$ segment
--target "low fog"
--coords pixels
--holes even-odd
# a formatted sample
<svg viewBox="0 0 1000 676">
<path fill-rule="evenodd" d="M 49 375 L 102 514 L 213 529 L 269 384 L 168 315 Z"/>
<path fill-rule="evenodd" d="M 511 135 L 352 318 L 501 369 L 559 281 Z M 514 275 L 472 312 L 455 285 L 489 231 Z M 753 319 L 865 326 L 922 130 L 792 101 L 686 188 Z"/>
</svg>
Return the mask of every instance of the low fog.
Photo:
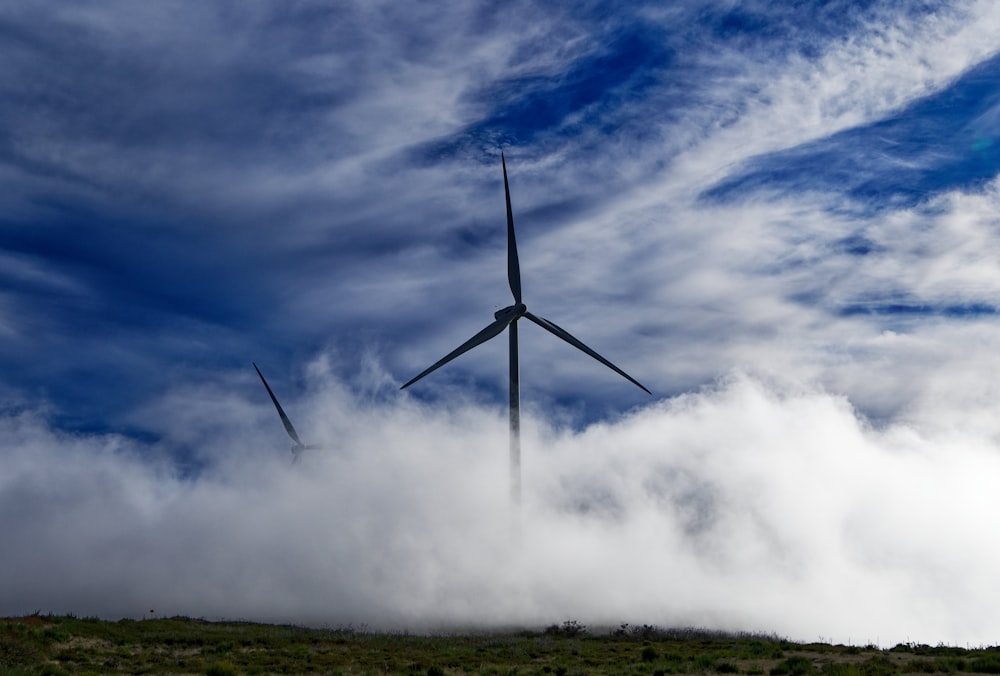
<svg viewBox="0 0 1000 676">
<path fill-rule="evenodd" d="M 155 449 L 114 436 L 71 435 L 54 431 L 37 411 L 6 414 L 0 424 L 8 448 L 0 458 L 1 614 L 64 613 L 111 618 L 176 615 L 418 632 L 518 626 L 539 627 L 572 619 L 592 627 L 634 623 L 776 633 L 794 639 L 889 645 L 902 641 L 995 644 L 1000 636 L 1000 590 L 995 583 L 1000 553 L 988 516 L 1000 508 L 993 478 L 1000 475 L 1000 445 L 995 435 L 958 433 L 953 411 L 945 424 L 872 426 L 842 397 L 735 373 L 700 391 L 651 403 L 614 420 L 575 431 L 547 424 L 526 405 L 523 441 L 524 502 L 519 525 L 513 523 L 508 484 L 506 410 L 454 397 L 453 406 L 423 403 L 389 384 L 361 392 L 336 378 L 320 359 L 308 371 L 306 394 L 283 402 L 305 442 L 323 444 L 292 466 L 278 418 L 251 370 L 227 396 L 221 384 L 180 390 L 149 414 L 183 431 L 203 466 L 194 472 L 148 461 Z"/>
</svg>

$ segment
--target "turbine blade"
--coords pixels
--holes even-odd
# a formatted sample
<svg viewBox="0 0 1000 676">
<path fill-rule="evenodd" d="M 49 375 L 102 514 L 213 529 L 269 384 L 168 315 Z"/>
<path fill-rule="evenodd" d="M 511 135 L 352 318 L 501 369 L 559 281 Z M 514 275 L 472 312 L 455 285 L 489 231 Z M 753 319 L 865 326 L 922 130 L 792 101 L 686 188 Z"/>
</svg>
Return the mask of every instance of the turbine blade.
<svg viewBox="0 0 1000 676">
<path fill-rule="evenodd" d="M 403 385 L 400 389 L 404 389 L 415 382 L 464 353 L 481 344 L 493 338 L 503 331 L 511 321 L 509 318 L 505 318 L 496 320 L 460 346 Z"/>
<path fill-rule="evenodd" d="M 648 394 L 652 394 L 647 388 L 615 365 L 584 344 L 559 326 L 550 321 L 526 311 L 523 316 L 546 330 L 594 358 L 613 370 L 637 386 Z"/>
<path fill-rule="evenodd" d="M 504 156 L 501 152 L 506 202 L 508 246 L 508 277 L 509 285 L 516 303 L 522 303 L 522 296 L 519 266 L 509 188 Z"/>
<path fill-rule="evenodd" d="M 281 419 L 285 429 L 290 438 L 294 441 L 297 446 L 303 446 L 291 422 L 283 410 L 276 397 L 258 367 L 253 362 L 253 365 L 265 387 Z"/>
</svg>

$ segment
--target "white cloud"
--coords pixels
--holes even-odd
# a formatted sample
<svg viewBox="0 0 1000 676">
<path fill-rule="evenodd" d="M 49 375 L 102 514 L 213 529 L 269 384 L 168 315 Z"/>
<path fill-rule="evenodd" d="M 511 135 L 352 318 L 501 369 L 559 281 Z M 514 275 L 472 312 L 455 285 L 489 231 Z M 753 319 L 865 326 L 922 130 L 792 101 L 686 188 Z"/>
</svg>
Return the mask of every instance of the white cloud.
<svg viewBox="0 0 1000 676">
<path fill-rule="evenodd" d="M 524 442 L 525 499 L 520 547 L 511 545 L 504 415 L 466 405 L 449 410 L 419 406 L 406 397 L 366 405 L 346 394 L 345 385 L 315 374 L 316 395 L 293 403 L 300 419 L 321 419 L 327 450 L 313 452 L 298 466 L 263 442 L 278 422 L 249 417 L 256 440 L 241 448 L 216 441 L 217 464 L 195 478 L 182 479 L 139 459 L 142 448 L 113 437 L 74 437 L 53 432 L 31 415 L 5 416 L 0 517 L 8 545 L 0 569 L 10 589 L 0 613 L 43 611 L 137 617 L 152 607 L 161 613 L 412 629 L 520 624 L 537 626 L 572 618 L 593 626 L 624 622 L 771 631 L 806 640 L 990 642 L 997 632 L 993 578 L 1000 552 L 984 530 L 1000 503 L 988 479 L 1000 470 L 997 437 L 948 428 L 895 425 L 875 430 L 859 419 L 845 399 L 809 389 L 775 389 L 741 375 L 708 390 L 651 405 L 619 420 L 572 433 L 527 420 Z"/>
</svg>

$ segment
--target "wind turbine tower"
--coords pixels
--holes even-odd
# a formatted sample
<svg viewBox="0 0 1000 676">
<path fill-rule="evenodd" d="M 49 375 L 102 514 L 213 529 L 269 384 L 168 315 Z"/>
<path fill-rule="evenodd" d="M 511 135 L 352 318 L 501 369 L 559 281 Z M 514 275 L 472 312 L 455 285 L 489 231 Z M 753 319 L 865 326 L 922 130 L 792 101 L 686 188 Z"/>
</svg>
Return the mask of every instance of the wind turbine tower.
<svg viewBox="0 0 1000 676">
<path fill-rule="evenodd" d="M 635 379 L 554 323 L 528 311 L 522 300 L 522 294 L 519 265 L 508 181 L 504 156 L 501 152 L 507 218 L 507 265 L 508 281 L 515 303 L 494 313 L 494 321 L 460 346 L 404 384 L 401 389 L 406 388 L 462 354 L 491 339 L 508 329 L 509 341 L 509 406 L 511 498 L 514 505 L 519 507 L 521 499 L 519 374 L 518 355 L 518 332 L 517 321 L 523 317 L 587 354 L 619 374 L 647 393 L 652 393 Z"/>
</svg>

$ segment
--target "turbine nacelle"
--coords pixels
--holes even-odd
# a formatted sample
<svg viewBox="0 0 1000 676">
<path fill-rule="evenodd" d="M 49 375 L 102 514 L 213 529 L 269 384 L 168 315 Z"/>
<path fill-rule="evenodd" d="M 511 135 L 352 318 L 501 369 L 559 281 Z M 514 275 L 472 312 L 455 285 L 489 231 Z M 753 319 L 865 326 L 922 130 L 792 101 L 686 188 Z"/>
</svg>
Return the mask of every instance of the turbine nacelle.
<svg viewBox="0 0 1000 676">
<path fill-rule="evenodd" d="M 524 315 L 527 311 L 526 305 L 523 303 L 518 303 L 499 310 L 494 313 L 494 316 L 497 321 L 503 321 L 508 324 L 513 321 Z"/>
</svg>

